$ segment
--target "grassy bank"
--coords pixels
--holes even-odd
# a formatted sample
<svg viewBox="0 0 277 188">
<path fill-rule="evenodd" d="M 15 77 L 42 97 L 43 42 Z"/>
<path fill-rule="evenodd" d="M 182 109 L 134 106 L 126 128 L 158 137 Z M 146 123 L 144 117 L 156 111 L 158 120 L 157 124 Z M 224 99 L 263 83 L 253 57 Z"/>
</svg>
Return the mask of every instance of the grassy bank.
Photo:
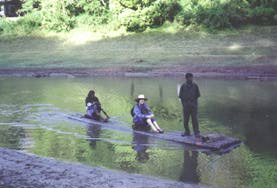
<svg viewBox="0 0 277 188">
<path fill-rule="evenodd" d="M 276 55 L 277 47 L 276 43 L 277 39 L 277 27 L 272 26 L 270 27 L 249 27 L 238 30 L 220 32 L 213 34 L 206 32 L 194 32 L 183 30 L 176 32 L 170 30 L 170 28 L 161 28 L 157 30 L 152 29 L 143 33 L 132 34 L 128 34 L 124 32 L 110 33 L 94 33 L 78 29 L 74 30 L 69 33 L 47 34 L 40 32 L 27 35 L 0 35 L 0 69 L 11 68 L 112 68 L 125 67 L 144 68 L 167 67 L 176 65 L 180 66 L 203 66 L 207 67 L 220 66 L 237 66 L 277 65 Z"/>
</svg>

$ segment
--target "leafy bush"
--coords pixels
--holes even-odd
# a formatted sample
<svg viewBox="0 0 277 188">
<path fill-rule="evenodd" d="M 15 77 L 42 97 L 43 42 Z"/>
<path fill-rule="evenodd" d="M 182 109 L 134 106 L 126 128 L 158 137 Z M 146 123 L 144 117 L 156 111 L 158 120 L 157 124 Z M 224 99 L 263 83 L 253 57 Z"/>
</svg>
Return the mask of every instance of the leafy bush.
<svg viewBox="0 0 277 188">
<path fill-rule="evenodd" d="M 4 31 L 3 22 L 3 20 L 0 16 L 0 34 Z"/>
<path fill-rule="evenodd" d="M 11 21 L 4 19 L 0 19 L 0 30 L 5 33 L 15 34 L 30 33 L 40 27 L 41 21 L 40 16 L 35 16 L 32 14 L 33 15 L 28 15 L 19 19 L 16 21 Z"/>
<path fill-rule="evenodd" d="M 251 23 L 258 24 L 273 24 L 277 23 L 277 0 L 187 0 L 24 0 L 21 12 L 24 16 L 20 21 L 13 23 L 4 23 L 0 28 L 4 32 L 9 31 L 16 28 L 25 32 L 30 32 L 35 29 L 40 28 L 48 30 L 61 31 L 68 31 L 75 27 L 83 25 L 93 28 L 109 27 L 113 24 L 115 29 L 125 27 L 127 31 L 137 32 L 141 32 L 150 27 L 158 27 L 162 25 L 166 22 L 171 22 L 175 21 L 181 25 L 201 25 L 209 28 L 216 29 L 230 28 L 239 26 L 243 24 Z"/>
<path fill-rule="evenodd" d="M 127 9 L 131 9 L 136 11 L 137 10 L 141 10 L 146 7 L 148 7 L 157 0 L 118 0 L 119 4 L 126 9 L 127 7 Z"/>
<path fill-rule="evenodd" d="M 125 18 L 123 24 L 125 27 L 126 25 L 126 30 L 130 32 L 140 32 L 144 31 L 147 27 L 148 26 L 146 22 L 142 20 L 141 19 L 140 14 L 132 14 L 134 15 L 130 15 L 130 16 Z"/>
<path fill-rule="evenodd" d="M 275 12 L 273 8 L 272 7 L 268 7 L 260 6 L 259 7 L 255 7 L 255 8 L 250 10 L 250 15 L 252 23 L 260 24 L 264 24 L 273 22 L 274 20 Z"/>
<path fill-rule="evenodd" d="M 41 10 L 41 4 L 42 0 L 25 0 L 20 11 L 22 13 L 28 13 L 35 12 L 39 10 Z"/>
<path fill-rule="evenodd" d="M 277 14 L 277 0 L 263 0 L 265 1 L 257 0 L 248 0 L 250 7 L 248 11 L 249 22 L 251 23 L 258 24 L 273 24 L 277 23 L 277 21 L 275 18 L 275 17 Z"/>
<path fill-rule="evenodd" d="M 38 29 L 41 25 L 42 18 L 40 14 L 41 13 L 36 13 L 28 15 L 27 15 L 19 19 L 16 24 L 18 29 L 23 32 L 27 33 L 31 33 L 34 30 Z"/>
<path fill-rule="evenodd" d="M 46 0 L 26 0 L 23 5 L 23 7 L 21 11 L 27 15 L 37 12 L 41 13 L 42 17 L 42 24 L 41 22 L 42 27 L 49 30 L 60 31 L 67 31 L 75 27 L 76 23 L 92 25 L 104 24 L 108 23 L 109 17 L 110 16 L 107 8 L 108 6 L 108 0 L 103 0 L 99 1 L 97 0 L 91 1 L 93 0 Z"/>
<path fill-rule="evenodd" d="M 143 31 L 148 27 L 157 27 L 162 25 L 166 20 L 173 21 L 175 16 L 181 9 L 181 7 L 176 0 L 170 0 L 166 1 L 160 0 L 156 0 L 158 1 L 150 1 L 153 3 L 146 3 L 142 5 L 146 6 L 144 8 L 141 4 L 136 6 L 132 6 L 133 9 L 140 8 L 139 10 L 132 10 L 130 14 L 126 14 L 124 18 L 123 16 L 122 22 L 122 25 L 126 26 L 127 31 L 135 31 L 139 32 Z"/>
<path fill-rule="evenodd" d="M 218 29 L 222 28 L 238 26 L 246 21 L 246 17 L 245 16 L 247 12 L 248 4 L 245 0 L 220 0 L 208 1 L 200 0 L 199 2 L 191 1 L 187 4 L 188 8 L 184 9 L 177 17 L 178 22 L 186 25 L 193 24 L 201 24 L 208 27 Z"/>
<path fill-rule="evenodd" d="M 107 7 L 107 5 L 103 5 L 99 2 L 101 1 L 90 1 L 84 0 L 78 2 L 76 8 L 78 8 L 78 10 L 74 13 L 79 16 L 77 16 L 77 22 L 81 24 L 92 25 L 94 26 L 95 25 L 107 24 L 109 21 L 110 17 L 110 13 Z"/>
<path fill-rule="evenodd" d="M 223 28 L 237 26 L 245 22 L 246 20 L 244 15 L 246 14 L 245 8 L 246 9 L 248 5 L 244 0 L 231 0 L 224 3 L 220 1 L 215 1 L 213 5 L 210 8 L 206 9 L 203 7 L 200 8 L 196 17 L 198 23 L 204 24 L 205 26 L 213 28 Z"/>
<path fill-rule="evenodd" d="M 153 5 L 153 7 L 151 11 L 146 13 L 146 14 L 150 14 L 150 19 L 152 19 L 152 25 L 157 26 L 161 25 L 167 20 L 173 22 L 175 17 L 181 10 L 182 9 L 180 4 L 175 0 L 171 0 L 165 1 L 159 0 L 161 1 L 156 1 Z"/>
<path fill-rule="evenodd" d="M 60 31 L 67 31 L 73 28 L 75 23 L 74 17 L 70 14 L 70 11 L 66 8 L 71 5 L 71 2 L 70 2 L 66 0 L 50 0 L 48 1 L 42 1 L 41 4 L 42 8 L 40 12 L 42 13 L 43 17 L 42 22 L 42 26 L 47 29 L 49 30 Z"/>
</svg>

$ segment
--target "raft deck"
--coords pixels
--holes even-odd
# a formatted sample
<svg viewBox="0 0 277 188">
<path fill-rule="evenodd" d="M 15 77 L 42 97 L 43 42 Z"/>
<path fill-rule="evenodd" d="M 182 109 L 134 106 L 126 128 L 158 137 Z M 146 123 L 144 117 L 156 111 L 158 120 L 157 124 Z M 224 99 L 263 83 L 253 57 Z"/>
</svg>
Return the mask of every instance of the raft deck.
<svg viewBox="0 0 277 188">
<path fill-rule="evenodd" d="M 69 115 L 68 118 L 71 119 L 79 121 L 84 123 L 88 123 L 101 124 L 103 127 L 120 131 L 129 132 L 136 132 L 134 133 L 145 135 L 159 139 L 170 141 L 178 143 L 183 144 L 214 151 L 229 151 L 234 148 L 238 146 L 241 142 L 239 139 L 231 137 L 226 136 L 222 134 L 215 133 L 207 134 L 203 134 L 202 136 L 205 140 L 198 138 L 194 136 L 184 136 L 186 137 L 181 136 L 182 132 L 180 131 L 170 132 L 166 132 L 162 134 L 158 133 L 146 132 L 147 131 L 134 130 L 130 128 L 117 126 L 109 123 L 98 122 L 94 120 L 85 118 L 80 115 Z"/>
<path fill-rule="evenodd" d="M 182 132 L 178 131 L 174 132 L 166 132 L 163 134 L 146 132 L 142 131 L 134 131 L 134 132 L 145 135 L 149 135 L 149 136 L 169 141 L 171 141 L 183 144 L 194 146 L 200 148 L 212 150 L 220 150 L 228 148 L 241 143 L 239 139 L 231 137 L 226 136 L 222 134 L 215 133 L 207 134 L 203 134 L 201 138 L 197 138 L 194 136 L 184 136 L 186 137 L 181 136 Z M 204 142 L 202 138 L 206 140 Z"/>
</svg>

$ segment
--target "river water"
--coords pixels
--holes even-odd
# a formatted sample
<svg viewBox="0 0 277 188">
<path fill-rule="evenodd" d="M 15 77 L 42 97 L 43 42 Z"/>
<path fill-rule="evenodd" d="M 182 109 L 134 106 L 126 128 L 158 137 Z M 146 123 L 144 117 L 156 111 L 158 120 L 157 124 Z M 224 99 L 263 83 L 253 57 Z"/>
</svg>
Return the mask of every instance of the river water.
<svg viewBox="0 0 277 188">
<path fill-rule="evenodd" d="M 200 129 L 202 133 L 223 133 L 229 136 L 240 138 L 244 143 L 227 154 L 207 154 L 195 151 L 188 147 L 170 142 L 133 134 L 130 129 L 131 123 L 130 109 L 134 103 L 134 98 L 141 93 L 145 94 L 149 99 L 148 103 L 154 112 L 161 127 L 166 131 L 183 131 L 182 122 L 182 109 L 177 97 L 177 85 L 183 83 L 182 79 L 115 78 L 42 78 L 38 79 L 30 78 L 17 78 L 1 77 L 0 82 L 0 147 L 12 148 L 26 152 L 67 161 L 79 162 L 88 165 L 154 176 L 172 180 L 215 187 L 276 187 L 277 183 L 277 105 L 276 101 L 277 91 L 277 81 L 261 81 L 197 79 L 201 94 L 199 102 L 199 117 Z M 84 99 L 90 89 L 94 89 L 104 108 L 113 119 L 110 127 L 79 122 L 67 118 L 67 114 L 84 113 L 85 109 Z"/>
</svg>

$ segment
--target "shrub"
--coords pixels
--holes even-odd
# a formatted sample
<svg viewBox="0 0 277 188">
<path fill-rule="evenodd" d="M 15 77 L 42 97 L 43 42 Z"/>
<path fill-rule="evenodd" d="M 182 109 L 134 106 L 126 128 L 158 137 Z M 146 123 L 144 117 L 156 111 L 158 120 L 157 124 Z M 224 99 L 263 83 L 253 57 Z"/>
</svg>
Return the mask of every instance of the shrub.
<svg viewBox="0 0 277 188">
<path fill-rule="evenodd" d="M 133 13 L 128 16 L 124 17 L 121 24 L 126 27 L 126 30 L 130 32 L 143 32 L 147 27 L 148 26 L 146 22 L 145 21 L 141 19 L 141 15 L 134 12 L 135 13 Z"/>
<path fill-rule="evenodd" d="M 165 1 L 161 0 L 155 2 L 152 7 L 153 7 L 151 11 L 145 13 L 148 14 L 149 14 L 150 19 L 152 19 L 152 26 L 159 26 L 161 25 L 167 20 L 171 22 L 173 22 L 175 17 L 181 10 L 182 9 L 180 4 L 175 0 L 171 0 Z M 150 5 L 149 9 L 151 7 Z"/>
<path fill-rule="evenodd" d="M 23 7 L 21 11 L 27 15 L 36 12 L 41 13 L 42 17 L 41 23 L 42 27 L 49 30 L 60 31 L 67 31 L 73 28 L 76 24 L 77 21 L 81 24 L 95 25 L 104 24 L 108 23 L 110 17 L 108 9 L 108 0 L 69 0 L 71 1 L 65 0 L 26 0 L 23 5 Z"/>
<path fill-rule="evenodd" d="M 192 24 L 201 24 L 207 27 L 212 28 L 220 29 L 222 28 L 238 26 L 246 21 L 247 7 L 248 9 L 249 5 L 245 0 L 221 0 L 207 1 L 202 0 L 198 1 L 191 1 L 187 3 L 188 7 L 184 9 L 181 13 L 177 15 L 177 22 L 187 25 Z"/>
<path fill-rule="evenodd" d="M 25 14 L 27 13 L 31 13 L 36 11 L 41 10 L 41 4 L 42 0 L 25 0 L 20 11 L 20 12 L 24 14 L 25 12 Z"/>
<path fill-rule="evenodd" d="M 158 27 L 162 25 L 167 21 L 172 23 L 175 19 L 179 25 L 200 25 L 208 28 L 217 29 L 230 28 L 239 26 L 243 24 L 251 23 L 258 24 L 273 24 L 277 23 L 277 0 L 187 0 L 25 0 L 20 13 L 25 16 L 17 22 L 13 23 L 5 23 L 0 26 L 0 31 L 5 32 L 16 28 L 25 32 L 30 32 L 39 27 L 43 29 L 58 31 L 68 31 L 79 25 L 87 25 L 88 27 L 99 28 L 114 25 L 116 30 L 121 27 L 125 27 L 127 31 L 141 32 L 150 27 Z"/>
<path fill-rule="evenodd" d="M 175 16 L 181 9 L 181 7 L 179 3 L 175 0 L 170 0 L 166 1 L 162 0 L 159 0 L 155 1 L 150 1 L 153 3 L 146 3 L 142 5 L 145 5 L 140 7 L 141 9 L 131 11 L 130 14 L 126 14 L 123 17 L 122 21 L 122 25 L 126 26 L 127 31 L 134 31 L 139 32 L 143 31 L 148 27 L 156 27 L 160 26 L 167 20 L 171 21 L 172 22 L 174 20 Z M 132 6 L 137 8 L 140 6 Z"/>
<path fill-rule="evenodd" d="M 203 24 L 208 27 L 219 29 L 220 28 L 225 28 L 230 27 L 237 26 L 245 22 L 245 17 L 243 16 L 247 14 L 246 13 L 245 8 L 247 7 L 247 3 L 244 2 L 246 1 L 240 0 L 232 0 L 228 1 L 224 2 L 226 3 L 222 3 L 219 1 L 215 1 L 213 5 L 210 8 L 206 9 L 203 7 L 199 8 L 198 12 L 196 16 L 197 22 Z"/>
<path fill-rule="evenodd" d="M 4 31 L 3 26 L 3 20 L 0 16 L 0 34 Z"/>
<path fill-rule="evenodd" d="M 102 1 L 96 1 L 84 0 L 80 0 L 76 5 L 77 11 L 75 11 L 75 15 L 80 15 L 79 21 L 84 24 L 95 25 L 107 24 L 110 18 L 110 13 L 108 7 L 108 2 Z M 104 3 L 106 4 L 101 4 Z"/>
<path fill-rule="evenodd" d="M 42 8 L 40 12 L 41 12 L 43 16 L 42 21 L 42 26 L 47 29 L 49 30 L 60 31 L 68 31 L 74 27 L 75 21 L 74 17 L 70 14 L 70 11 L 66 8 L 72 4 L 68 1 L 64 0 L 50 0 L 48 1 L 42 1 L 42 5 L 41 3 Z"/>
<path fill-rule="evenodd" d="M 253 8 L 255 9 L 251 9 L 249 15 L 251 19 L 251 22 L 257 24 L 262 24 L 273 23 L 274 21 L 275 12 L 273 8 L 272 7 L 268 7 L 260 6 L 258 7 Z"/>
<path fill-rule="evenodd" d="M 126 9 L 127 7 L 127 9 L 131 9 L 136 11 L 137 10 L 141 10 L 146 7 L 148 7 L 157 0 L 118 0 L 119 4 Z"/>
<path fill-rule="evenodd" d="M 4 19 L 0 19 L 0 30 L 4 33 L 15 34 L 30 33 L 35 30 L 39 28 L 41 23 L 40 16 L 35 16 L 32 14 L 33 15 L 28 15 L 20 18 L 16 21 L 11 21 Z"/>
<path fill-rule="evenodd" d="M 34 14 L 27 15 L 19 19 L 16 24 L 17 29 L 24 33 L 30 33 L 34 30 L 38 29 L 41 25 L 42 18 L 40 14 L 40 13 L 36 12 L 38 13 L 32 13 Z"/>
</svg>

